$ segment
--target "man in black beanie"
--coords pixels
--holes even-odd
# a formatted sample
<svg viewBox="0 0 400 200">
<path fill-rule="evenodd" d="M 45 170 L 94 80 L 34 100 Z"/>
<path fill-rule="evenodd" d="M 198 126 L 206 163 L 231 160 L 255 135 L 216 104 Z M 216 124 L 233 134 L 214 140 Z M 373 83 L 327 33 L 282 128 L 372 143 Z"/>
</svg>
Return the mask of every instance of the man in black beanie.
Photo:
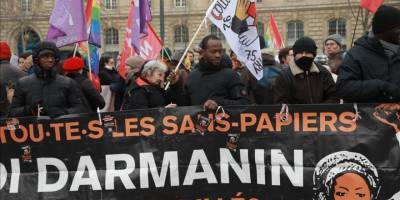
<svg viewBox="0 0 400 200">
<path fill-rule="evenodd" d="M 14 117 L 35 116 L 39 115 L 44 116 L 57 117 L 68 114 L 72 114 L 83 113 L 87 111 L 83 103 L 83 97 L 79 94 L 78 85 L 73 80 L 67 77 L 59 75 L 55 69 L 59 60 L 59 50 L 54 43 L 44 41 L 37 44 L 33 50 L 34 73 L 18 80 L 13 99 L 9 113 L 10 116 Z"/>
<path fill-rule="evenodd" d="M 390 6 L 382 5 L 376 12 L 372 22 L 372 32 L 368 33 L 357 40 L 354 47 L 349 50 L 344 59 L 338 78 L 338 95 L 348 102 L 400 102 L 400 10 Z"/>
<path fill-rule="evenodd" d="M 335 84 L 328 70 L 314 62 L 317 52 L 317 47 L 315 41 L 308 37 L 303 37 L 296 41 L 293 47 L 294 60 L 290 62 L 288 68 L 284 68 L 278 77 L 274 89 L 274 103 L 303 104 L 332 103 L 339 102 L 335 97 Z"/>
</svg>

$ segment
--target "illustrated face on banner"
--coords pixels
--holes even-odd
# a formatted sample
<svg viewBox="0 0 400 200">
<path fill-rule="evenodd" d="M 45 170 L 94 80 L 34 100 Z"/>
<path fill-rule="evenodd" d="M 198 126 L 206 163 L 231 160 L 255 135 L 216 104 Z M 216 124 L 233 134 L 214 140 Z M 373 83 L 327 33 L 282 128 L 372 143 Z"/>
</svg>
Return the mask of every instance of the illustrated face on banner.
<svg viewBox="0 0 400 200">
<path fill-rule="evenodd" d="M 328 155 L 321 159 L 316 166 L 313 178 L 314 188 L 314 200 L 376 200 L 381 186 L 379 181 L 377 168 L 365 156 L 359 153 L 344 151 L 340 151 Z"/>
<path fill-rule="evenodd" d="M 346 173 L 336 178 L 336 183 L 334 187 L 333 192 L 334 200 L 345 200 L 349 199 L 356 200 L 370 200 L 371 198 L 371 193 L 367 184 L 363 177 L 355 173 Z"/>
</svg>

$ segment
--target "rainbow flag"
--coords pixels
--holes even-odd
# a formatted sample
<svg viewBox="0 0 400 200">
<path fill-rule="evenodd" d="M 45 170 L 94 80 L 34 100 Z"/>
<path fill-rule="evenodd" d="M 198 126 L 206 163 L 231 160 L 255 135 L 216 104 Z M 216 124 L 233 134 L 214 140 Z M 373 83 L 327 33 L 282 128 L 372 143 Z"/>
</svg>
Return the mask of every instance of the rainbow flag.
<svg viewBox="0 0 400 200">
<path fill-rule="evenodd" d="M 265 43 L 265 48 L 273 48 L 273 42 L 272 37 L 269 30 L 269 27 L 267 27 L 267 29 L 264 35 Z"/>
<path fill-rule="evenodd" d="M 85 14 L 86 14 L 86 24 L 88 25 L 88 29 L 89 39 L 88 38 L 89 43 L 94 45 L 98 47 L 101 47 L 101 37 L 100 32 L 101 28 L 100 23 L 100 7 L 98 1 L 99 0 L 88 0 L 87 2 Z"/>
<path fill-rule="evenodd" d="M 99 67 L 100 53 L 99 49 L 101 46 L 101 40 L 100 29 L 101 31 L 100 22 L 100 9 L 99 5 L 98 0 L 87 0 L 85 12 L 87 28 L 87 32 L 89 36 L 88 41 L 89 46 L 85 43 L 80 43 L 79 45 L 81 50 L 86 54 L 87 60 L 91 64 L 87 63 L 91 68 L 91 71 L 95 74 L 97 75 L 99 71 Z"/>
<path fill-rule="evenodd" d="M 264 36 L 266 48 L 272 48 L 279 49 L 284 47 L 283 37 L 282 36 L 278 28 L 277 24 L 273 15 L 271 14 L 269 18 L 269 21 L 268 25 L 267 30 Z"/>
</svg>

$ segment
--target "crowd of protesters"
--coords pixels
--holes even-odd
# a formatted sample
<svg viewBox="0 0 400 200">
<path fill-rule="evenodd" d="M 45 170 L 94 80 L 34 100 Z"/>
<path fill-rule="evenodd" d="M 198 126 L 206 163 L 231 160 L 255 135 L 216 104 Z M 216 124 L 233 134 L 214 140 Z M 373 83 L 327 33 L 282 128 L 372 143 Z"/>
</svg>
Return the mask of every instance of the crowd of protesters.
<svg viewBox="0 0 400 200">
<path fill-rule="evenodd" d="M 37 44 L 32 53 L 23 53 L 18 60 L 18 67 L 10 64 L 11 51 L 6 42 L 0 42 L 0 117 L 17 117 L 41 115 L 55 117 L 72 114 L 95 112 L 100 109 L 114 111 L 165 107 L 172 108 L 179 106 L 201 106 L 205 109 L 215 110 L 219 106 L 237 105 L 300 104 L 309 104 L 351 102 L 363 103 L 400 102 L 400 10 L 390 6 L 383 5 L 377 11 L 372 21 L 372 30 L 356 40 L 353 47 L 346 52 L 342 52 L 343 38 L 339 35 L 332 35 L 323 40 L 323 52 L 329 60 L 321 62 L 316 59 L 318 49 L 315 41 L 308 37 L 299 38 L 291 48 L 282 48 L 277 56 L 273 50 L 263 48 L 264 42 L 260 42 L 263 62 L 263 77 L 259 80 L 255 79 L 237 58 L 234 52 L 226 52 L 220 39 L 212 34 L 203 38 L 197 48 L 199 55 L 197 60 L 191 50 L 185 55 L 180 50 L 173 54 L 168 48 L 164 49 L 158 60 L 146 60 L 139 56 L 130 57 L 125 62 L 125 77 L 119 75 L 114 58 L 105 55 L 100 59 L 99 83 L 90 78 L 83 59 L 78 55 L 60 61 L 60 52 L 54 43 L 42 41 Z M 185 61 L 180 66 L 176 66 L 182 56 L 186 56 Z M 112 102 L 107 101 L 112 95 Z"/>
</svg>

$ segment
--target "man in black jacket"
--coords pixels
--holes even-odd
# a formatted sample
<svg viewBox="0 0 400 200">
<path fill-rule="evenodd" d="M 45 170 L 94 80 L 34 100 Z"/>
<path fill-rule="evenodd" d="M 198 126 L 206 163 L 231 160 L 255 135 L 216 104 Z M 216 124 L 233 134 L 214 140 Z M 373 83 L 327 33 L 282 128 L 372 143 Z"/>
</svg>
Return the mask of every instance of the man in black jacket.
<svg viewBox="0 0 400 200">
<path fill-rule="evenodd" d="M 17 84 L 9 114 L 14 117 L 35 116 L 39 114 L 45 116 L 56 117 L 67 114 L 73 114 L 85 112 L 87 111 L 84 107 L 82 98 L 79 93 L 77 84 L 71 79 L 57 74 L 55 67 L 59 59 L 59 51 L 55 44 L 51 42 L 39 42 L 36 46 L 33 52 L 34 70 L 34 74 L 21 78 L 17 83 Z"/>
<path fill-rule="evenodd" d="M 314 40 L 308 37 L 304 37 L 297 40 L 293 46 L 294 60 L 290 62 L 288 68 L 284 68 L 276 80 L 276 83 L 274 87 L 274 103 L 303 104 L 332 103 L 340 102 L 335 97 L 335 84 L 328 70 L 314 62 L 317 51 L 317 47 Z"/>
<path fill-rule="evenodd" d="M 354 47 L 349 50 L 344 59 L 338 78 L 338 95 L 346 101 L 351 102 L 400 102 L 400 10 L 390 6 L 382 5 L 375 14 L 372 24 L 372 31 L 357 40 Z"/>
<path fill-rule="evenodd" d="M 202 105 L 206 109 L 216 109 L 219 105 L 223 106 L 230 105 L 243 105 L 251 103 L 247 97 L 247 93 L 242 83 L 238 74 L 231 69 L 222 67 L 221 62 L 222 55 L 224 54 L 222 44 L 219 38 L 213 35 L 204 37 L 200 44 L 201 51 L 200 53 L 202 58 L 196 67 L 190 74 L 187 82 L 184 88 L 184 93 L 186 98 L 184 103 L 180 103 L 180 105 Z"/>
</svg>

